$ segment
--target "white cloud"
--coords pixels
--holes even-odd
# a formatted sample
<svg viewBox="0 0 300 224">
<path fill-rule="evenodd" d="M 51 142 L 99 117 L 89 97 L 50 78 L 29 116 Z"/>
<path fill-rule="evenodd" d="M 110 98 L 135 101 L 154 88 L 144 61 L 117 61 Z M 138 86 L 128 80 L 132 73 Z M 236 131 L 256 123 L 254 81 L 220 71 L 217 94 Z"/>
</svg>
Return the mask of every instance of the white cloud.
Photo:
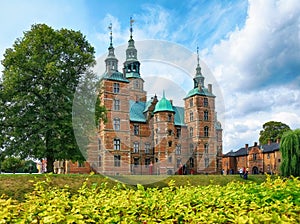
<svg viewBox="0 0 300 224">
<path fill-rule="evenodd" d="M 275 120 L 285 122 L 292 127 L 300 127 L 300 123 L 297 117 L 299 109 L 300 53 L 299 23 L 300 21 L 300 4 L 294 0 L 260 1 L 249 0 L 248 16 L 244 27 L 238 28 L 229 34 L 227 39 L 223 40 L 214 46 L 212 52 L 202 52 L 205 60 L 212 69 L 220 85 L 223 92 L 226 108 L 226 122 L 227 124 L 224 135 L 224 145 L 225 151 L 241 147 L 250 140 L 258 139 L 259 135 L 259 131 L 264 123 L 271 120 Z"/>
</svg>

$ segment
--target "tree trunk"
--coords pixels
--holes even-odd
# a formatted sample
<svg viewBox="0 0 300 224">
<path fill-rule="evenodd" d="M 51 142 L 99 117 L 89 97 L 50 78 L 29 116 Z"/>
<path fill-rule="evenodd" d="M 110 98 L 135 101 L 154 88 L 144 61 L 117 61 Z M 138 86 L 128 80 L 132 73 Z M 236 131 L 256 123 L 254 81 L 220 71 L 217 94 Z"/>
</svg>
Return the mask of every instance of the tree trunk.
<svg viewBox="0 0 300 224">
<path fill-rule="evenodd" d="M 52 173 L 54 172 L 54 160 L 53 156 L 47 156 L 47 173 L 53 172 Z"/>
</svg>

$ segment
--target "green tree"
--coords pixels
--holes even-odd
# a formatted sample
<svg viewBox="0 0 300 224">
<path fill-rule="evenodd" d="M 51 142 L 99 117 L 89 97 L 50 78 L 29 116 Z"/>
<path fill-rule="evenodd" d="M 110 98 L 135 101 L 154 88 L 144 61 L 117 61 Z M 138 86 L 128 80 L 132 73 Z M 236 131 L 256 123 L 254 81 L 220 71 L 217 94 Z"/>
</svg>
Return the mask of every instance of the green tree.
<svg viewBox="0 0 300 224">
<path fill-rule="evenodd" d="M 47 158 L 47 172 L 53 172 L 53 163 L 56 159 L 60 160 L 64 159 L 69 160 L 85 160 L 77 144 L 72 125 L 72 108 L 74 97 L 74 93 L 81 88 L 80 83 L 84 80 L 90 85 L 90 92 L 94 92 L 96 76 L 91 70 L 95 63 L 94 53 L 94 49 L 88 42 L 81 32 L 65 29 L 55 30 L 44 24 L 37 24 L 32 26 L 30 31 L 24 32 L 24 36 L 16 40 L 12 48 L 6 50 L 2 64 L 4 66 L 1 99 L 3 102 L 3 113 L 0 118 L 2 125 L 0 128 L 3 135 L 2 140 L 2 148 L 10 155 L 16 155 L 25 158 L 29 157 L 38 159 Z M 95 116 L 95 108 L 92 108 L 94 114 Z"/>
<path fill-rule="evenodd" d="M 280 151 L 282 155 L 282 162 L 280 167 L 281 173 L 284 176 L 292 176 L 290 175 L 296 176 L 300 176 L 300 129 L 297 129 L 293 131 L 292 130 L 285 133 L 282 137 L 280 145 Z"/>
<path fill-rule="evenodd" d="M 25 165 L 24 160 L 19 159 L 21 158 L 13 157 L 8 157 L 6 158 L 5 158 L 3 162 L 1 164 L 1 170 L 5 172 L 9 172 L 16 173 L 17 170 L 23 166 Z"/>
<path fill-rule="evenodd" d="M 281 122 L 273 121 L 268 121 L 270 122 L 266 122 L 263 126 L 263 130 L 260 131 L 260 135 L 259 140 L 260 144 L 267 144 L 270 139 L 272 141 L 270 142 L 274 142 L 278 139 L 282 139 L 281 138 L 284 132 L 291 130 L 289 126 Z"/>
</svg>

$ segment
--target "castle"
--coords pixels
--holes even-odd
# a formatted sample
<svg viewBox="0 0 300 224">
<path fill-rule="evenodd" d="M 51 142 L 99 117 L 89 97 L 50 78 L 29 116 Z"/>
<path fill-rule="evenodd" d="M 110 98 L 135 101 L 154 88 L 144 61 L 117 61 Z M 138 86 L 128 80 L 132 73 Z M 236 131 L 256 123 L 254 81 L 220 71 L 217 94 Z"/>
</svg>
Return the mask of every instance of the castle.
<svg viewBox="0 0 300 224">
<path fill-rule="evenodd" d="M 187 95 L 183 96 L 184 107 L 174 106 L 171 100 L 167 99 L 167 95 L 164 91 L 161 100 L 156 95 L 150 99 L 147 99 L 147 93 L 144 89 L 144 81 L 140 72 L 141 64 L 138 59 L 137 51 L 133 37 L 132 21 L 130 27 L 130 36 L 126 53 L 126 59 L 121 73 L 118 69 L 118 60 L 115 55 L 112 39 L 112 32 L 110 32 L 110 44 L 108 48 L 108 55 L 105 60 L 106 69 L 100 81 L 99 97 L 101 104 L 107 109 L 107 122 L 100 121 L 98 133 L 97 147 L 91 147 L 87 161 L 94 171 L 106 175 L 122 175 L 141 174 L 145 175 L 174 174 L 188 174 L 205 173 L 212 174 L 221 173 L 222 151 L 222 126 L 216 119 L 215 102 L 215 96 L 212 91 L 212 84 L 205 87 L 198 54 L 197 61 L 196 73 L 193 79 L 194 85 Z"/>
</svg>

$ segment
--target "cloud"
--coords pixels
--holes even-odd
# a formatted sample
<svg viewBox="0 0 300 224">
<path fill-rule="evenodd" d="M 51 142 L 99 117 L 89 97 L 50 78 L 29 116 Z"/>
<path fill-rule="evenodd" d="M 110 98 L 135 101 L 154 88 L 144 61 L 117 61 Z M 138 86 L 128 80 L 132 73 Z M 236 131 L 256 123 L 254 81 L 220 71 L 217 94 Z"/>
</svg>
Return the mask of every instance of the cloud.
<svg viewBox="0 0 300 224">
<path fill-rule="evenodd" d="M 299 99 L 300 93 L 299 89 L 300 71 L 300 37 L 299 33 L 300 11 L 300 6 L 297 1 L 293 0 L 284 1 L 280 0 L 274 1 L 256 1 L 250 0 L 245 25 L 230 32 L 226 38 L 213 46 L 212 51 L 202 51 L 203 59 L 208 63 L 220 85 L 224 97 L 226 108 L 226 112 L 225 117 L 227 125 L 224 134 L 224 140 L 225 152 L 235 147 L 239 148 L 238 144 L 242 146 L 241 142 L 258 139 L 261 127 L 266 121 L 274 120 L 285 122 L 292 127 L 300 127 L 300 122 L 297 115 L 299 114 Z"/>
</svg>

